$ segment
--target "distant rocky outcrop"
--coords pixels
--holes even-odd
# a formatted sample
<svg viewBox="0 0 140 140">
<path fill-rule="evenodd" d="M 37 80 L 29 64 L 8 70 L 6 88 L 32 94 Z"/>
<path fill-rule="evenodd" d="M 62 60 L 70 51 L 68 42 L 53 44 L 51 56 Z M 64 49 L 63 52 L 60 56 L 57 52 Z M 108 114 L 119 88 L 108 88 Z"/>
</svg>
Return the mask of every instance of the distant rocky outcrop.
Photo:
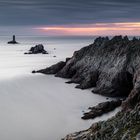
<svg viewBox="0 0 140 140">
<path fill-rule="evenodd" d="M 94 43 L 75 52 L 73 56 L 62 66 L 62 68 L 54 72 L 53 69 L 51 73 L 50 68 L 44 69 L 43 73 L 47 74 L 54 74 L 59 77 L 66 78 L 70 79 L 69 83 L 75 83 L 80 84 L 75 87 L 83 89 L 92 88 L 93 93 L 114 97 L 126 97 L 126 100 L 122 104 L 122 110 L 124 111 L 118 112 L 116 116 L 106 121 L 96 123 L 92 125 L 92 127 L 87 130 L 68 135 L 65 140 L 121 140 L 131 140 L 136 139 L 136 135 L 140 132 L 140 76 L 140 39 L 134 38 L 130 41 L 127 36 L 125 37 L 120 36 L 116 36 L 110 39 L 107 37 L 100 37 L 95 39 Z M 54 67 L 58 67 L 57 63 Z"/>
<path fill-rule="evenodd" d="M 16 42 L 15 35 L 13 35 L 13 40 L 8 42 L 8 44 L 18 44 L 20 43 Z"/>
<path fill-rule="evenodd" d="M 32 49 L 28 50 L 30 51 L 23 54 L 36 54 L 40 53 L 44 54 L 48 54 L 49 53 L 45 50 L 43 45 L 42 44 L 39 44 L 35 46 L 30 48 Z"/>
<path fill-rule="evenodd" d="M 101 103 L 100 102 L 97 106 L 91 107 L 88 109 L 91 111 L 84 113 L 84 114 L 82 118 L 82 119 L 86 120 L 89 119 L 93 119 L 104 114 L 109 112 L 120 106 L 122 102 L 121 100 L 116 100 L 112 101 L 109 101 Z"/>
</svg>

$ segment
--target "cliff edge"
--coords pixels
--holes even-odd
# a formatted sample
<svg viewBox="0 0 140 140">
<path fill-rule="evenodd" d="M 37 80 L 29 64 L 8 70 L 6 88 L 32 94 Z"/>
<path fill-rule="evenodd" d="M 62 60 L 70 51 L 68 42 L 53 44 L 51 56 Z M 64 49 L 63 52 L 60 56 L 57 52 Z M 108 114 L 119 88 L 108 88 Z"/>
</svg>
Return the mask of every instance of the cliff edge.
<svg viewBox="0 0 140 140">
<path fill-rule="evenodd" d="M 119 112 L 116 116 L 106 121 L 97 123 L 92 125 L 92 127 L 87 130 L 72 134 L 67 136 L 64 140 L 103 140 L 128 140 L 135 139 L 140 129 L 140 68 L 140 40 L 135 38 L 129 40 L 127 36 L 124 37 L 120 36 L 116 36 L 111 39 L 107 37 L 100 37 L 95 39 L 94 43 L 75 52 L 73 56 L 65 62 L 60 62 L 57 64 L 45 69 L 37 71 L 46 74 L 55 74 L 55 76 L 72 79 L 67 83 L 76 83 L 80 84 L 76 88 L 86 89 L 89 88 L 93 88 L 93 93 L 114 97 L 126 97 L 126 100 L 122 104 L 123 112 Z"/>
</svg>

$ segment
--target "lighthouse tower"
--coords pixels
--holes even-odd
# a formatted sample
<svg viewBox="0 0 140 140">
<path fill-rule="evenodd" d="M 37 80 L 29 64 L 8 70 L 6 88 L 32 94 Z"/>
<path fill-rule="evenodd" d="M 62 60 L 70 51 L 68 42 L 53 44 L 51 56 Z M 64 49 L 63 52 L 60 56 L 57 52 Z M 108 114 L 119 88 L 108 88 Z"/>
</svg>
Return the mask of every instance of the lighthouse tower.
<svg viewBox="0 0 140 140">
<path fill-rule="evenodd" d="M 18 44 L 18 42 L 16 42 L 16 38 L 14 34 L 13 36 L 13 40 L 8 42 L 8 44 Z"/>
</svg>

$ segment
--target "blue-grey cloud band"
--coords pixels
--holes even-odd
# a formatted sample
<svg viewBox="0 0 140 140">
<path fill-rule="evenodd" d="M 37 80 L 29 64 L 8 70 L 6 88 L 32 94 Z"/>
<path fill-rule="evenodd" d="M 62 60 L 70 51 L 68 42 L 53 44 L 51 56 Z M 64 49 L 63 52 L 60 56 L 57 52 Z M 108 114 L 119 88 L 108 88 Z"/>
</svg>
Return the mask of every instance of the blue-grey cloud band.
<svg viewBox="0 0 140 140">
<path fill-rule="evenodd" d="M 140 9 L 140 1 L 138 0 L 101 0 L 103 1 L 95 0 L 0 0 L 0 25 L 49 25 L 80 24 L 85 24 L 111 22 L 132 22 L 139 21 L 140 19 L 139 15 Z"/>
</svg>

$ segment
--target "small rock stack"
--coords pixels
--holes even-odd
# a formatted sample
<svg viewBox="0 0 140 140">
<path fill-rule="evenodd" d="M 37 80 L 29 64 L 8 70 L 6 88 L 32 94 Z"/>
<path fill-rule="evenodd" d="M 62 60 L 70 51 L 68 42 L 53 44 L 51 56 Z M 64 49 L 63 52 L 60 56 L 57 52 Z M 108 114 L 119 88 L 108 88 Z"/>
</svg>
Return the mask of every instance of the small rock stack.
<svg viewBox="0 0 140 140">
<path fill-rule="evenodd" d="M 43 45 L 41 44 L 39 44 L 33 47 L 31 47 L 31 48 L 28 53 L 27 51 L 25 54 L 36 54 L 40 53 L 44 54 L 48 54 L 49 53 L 45 50 Z"/>
</svg>

